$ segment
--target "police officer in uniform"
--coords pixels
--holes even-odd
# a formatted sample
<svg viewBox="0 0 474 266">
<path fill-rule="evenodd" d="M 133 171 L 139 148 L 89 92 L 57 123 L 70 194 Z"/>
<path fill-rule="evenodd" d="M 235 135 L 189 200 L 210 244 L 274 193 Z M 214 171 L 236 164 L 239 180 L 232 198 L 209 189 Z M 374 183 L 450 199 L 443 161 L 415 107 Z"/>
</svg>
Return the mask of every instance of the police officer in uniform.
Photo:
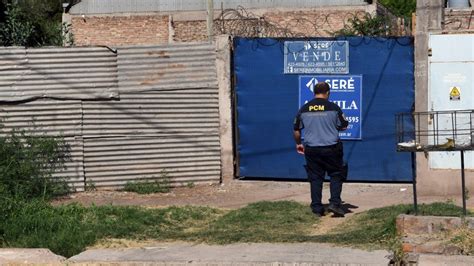
<svg viewBox="0 0 474 266">
<path fill-rule="evenodd" d="M 343 145 L 339 138 L 338 132 L 347 128 L 348 122 L 345 118 L 339 106 L 332 102 L 328 101 L 330 90 L 329 84 L 324 82 L 320 82 L 315 85 L 314 90 L 315 98 L 304 105 L 297 114 L 294 123 L 294 138 L 296 142 L 296 149 L 299 154 L 304 154 L 306 162 L 305 166 L 310 184 L 311 196 L 311 208 L 314 214 L 318 217 L 324 215 L 324 208 L 322 204 L 322 189 L 324 178 L 327 173 L 330 178 L 330 195 L 328 211 L 333 212 L 335 216 L 344 216 L 345 212 L 342 207 L 341 194 L 343 181 L 347 178 L 347 168 L 343 161 Z M 304 143 L 301 142 L 301 131 L 304 127 Z"/>
</svg>

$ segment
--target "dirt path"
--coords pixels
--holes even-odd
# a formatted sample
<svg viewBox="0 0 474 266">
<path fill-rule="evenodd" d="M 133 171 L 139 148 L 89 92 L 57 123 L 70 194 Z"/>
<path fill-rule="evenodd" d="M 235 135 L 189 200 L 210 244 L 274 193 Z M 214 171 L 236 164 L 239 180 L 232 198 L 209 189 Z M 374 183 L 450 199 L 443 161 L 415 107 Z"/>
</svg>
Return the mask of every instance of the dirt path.
<svg viewBox="0 0 474 266">
<path fill-rule="evenodd" d="M 54 204 L 76 202 L 86 205 L 94 204 L 99 205 L 137 205 L 149 207 L 157 207 L 193 205 L 207 206 L 232 209 L 241 207 L 253 202 L 265 200 L 269 201 L 292 200 L 304 203 L 310 203 L 309 183 L 303 182 L 250 181 L 240 181 L 236 180 L 224 185 L 198 185 L 192 188 L 184 187 L 174 189 L 169 193 L 162 193 L 145 195 L 116 191 L 100 191 L 76 193 L 54 202 Z M 413 199 L 411 184 L 370 184 L 350 183 L 343 186 L 342 199 L 347 203 L 354 206 L 351 210 L 356 213 L 374 208 L 403 203 L 412 203 Z M 453 200 L 460 202 L 460 198 L 452 197 L 419 197 L 419 203 Z M 329 187 L 325 182 L 323 192 L 323 203 L 327 203 L 329 196 Z M 474 207 L 474 197 L 468 201 L 468 206 Z"/>
</svg>

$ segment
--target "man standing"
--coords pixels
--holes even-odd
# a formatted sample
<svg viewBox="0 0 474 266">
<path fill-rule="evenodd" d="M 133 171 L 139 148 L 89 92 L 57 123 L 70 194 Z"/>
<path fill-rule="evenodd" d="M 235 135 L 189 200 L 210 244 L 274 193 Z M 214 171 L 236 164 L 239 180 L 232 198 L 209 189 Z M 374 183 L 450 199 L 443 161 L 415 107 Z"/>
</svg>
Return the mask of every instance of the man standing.
<svg viewBox="0 0 474 266">
<path fill-rule="evenodd" d="M 345 212 L 343 211 L 341 198 L 342 184 L 346 177 L 347 171 L 343 162 L 343 145 L 339 138 L 338 131 L 347 129 L 348 123 L 339 106 L 329 101 L 330 88 L 328 84 L 324 82 L 320 82 L 315 85 L 314 90 L 315 98 L 304 105 L 297 114 L 294 123 L 294 136 L 297 152 L 305 155 L 306 164 L 305 166 L 310 184 L 311 196 L 311 206 L 313 213 L 318 216 L 324 215 L 324 208 L 322 204 L 322 188 L 324 179 L 326 172 L 330 177 L 330 196 L 328 210 L 334 213 L 334 216 L 344 216 Z M 304 127 L 304 143 L 301 142 L 301 131 Z"/>
</svg>

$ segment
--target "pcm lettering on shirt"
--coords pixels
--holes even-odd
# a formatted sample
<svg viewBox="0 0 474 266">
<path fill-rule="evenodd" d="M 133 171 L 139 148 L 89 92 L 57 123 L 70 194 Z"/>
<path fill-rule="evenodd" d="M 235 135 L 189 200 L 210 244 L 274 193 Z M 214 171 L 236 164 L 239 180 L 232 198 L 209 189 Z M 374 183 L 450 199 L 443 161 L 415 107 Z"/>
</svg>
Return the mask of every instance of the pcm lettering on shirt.
<svg viewBox="0 0 474 266">
<path fill-rule="evenodd" d="M 303 144 L 306 146 L 327 146 L 336 144 L 339 140 L 339 130 L 348 126 L 348 121 L 345 120 L 342 111 L 338 105 L 327 100 L 319 98 L 315 98 L 307 103 L 302 107 L 301 107 L 296 116 L 294 122 L 294 130 L 299 130 L 304 129 L 304 140 Z"/>
</svg>

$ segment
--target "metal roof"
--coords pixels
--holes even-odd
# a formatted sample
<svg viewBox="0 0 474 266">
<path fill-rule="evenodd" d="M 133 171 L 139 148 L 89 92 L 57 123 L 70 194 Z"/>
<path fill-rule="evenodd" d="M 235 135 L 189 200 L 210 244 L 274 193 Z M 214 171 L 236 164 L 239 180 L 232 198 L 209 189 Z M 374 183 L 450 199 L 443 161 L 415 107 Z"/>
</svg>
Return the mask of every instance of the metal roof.
<svg viewBox="0 0 474 266">
<path fill-rule="evenodd" d="M 69 13 L 78 15 L 122 13 L 153 12 L 199 11 L 203 11 L 207 10 L 207 0 L 83 0 L 70 9 Z M 367 5 L 366 1 L 362 0 L 226 0 L 224 1 L 214 0 L 214 9 L 221 9 L 221 2 L 224 9 L 234 9 L 240 6 L 248 9 L 257 8 L 308 8 L 332 6 L 354 6 Z"/>
</svg>

